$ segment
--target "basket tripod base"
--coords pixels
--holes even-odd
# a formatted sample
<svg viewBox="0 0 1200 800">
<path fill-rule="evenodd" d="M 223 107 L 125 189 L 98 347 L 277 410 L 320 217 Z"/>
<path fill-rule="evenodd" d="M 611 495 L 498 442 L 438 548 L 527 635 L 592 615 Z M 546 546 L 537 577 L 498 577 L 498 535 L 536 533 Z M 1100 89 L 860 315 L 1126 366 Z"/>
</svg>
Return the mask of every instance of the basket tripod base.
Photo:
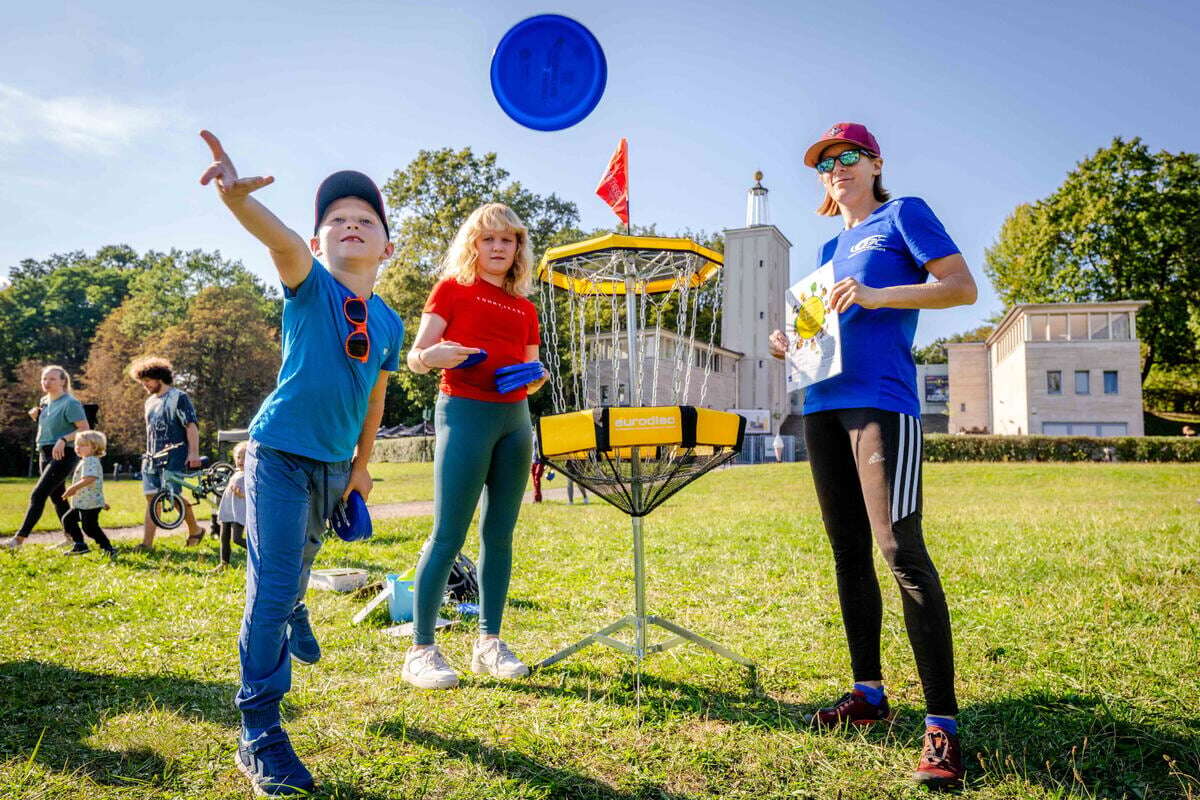
<svg viewBox="0 0 1200 800">
<path fill-rule="evenodd" d="M 652 624 L 675 635 L 659 643 L 644 646 L 640 651 L 636 644 L 631 645 L 615 638 L 611 635 L 627 628 L 633 629 L 636 633 L 639 627 L 639 616 L 628 615 L 563 649 L 534 665 L 538 669 L 554 664 L 595 643 L 602 644 L 635 657 L 640 662 L 645 656 L 665 651 L 678 645 L 690 642 L 724 658 L 747 667 L 754 673 L 756 664 L 724 646 L 665 619 L 654 615 L 647 615 L 641 618 L 640 626 L 646 631 Z"/>
</svg>

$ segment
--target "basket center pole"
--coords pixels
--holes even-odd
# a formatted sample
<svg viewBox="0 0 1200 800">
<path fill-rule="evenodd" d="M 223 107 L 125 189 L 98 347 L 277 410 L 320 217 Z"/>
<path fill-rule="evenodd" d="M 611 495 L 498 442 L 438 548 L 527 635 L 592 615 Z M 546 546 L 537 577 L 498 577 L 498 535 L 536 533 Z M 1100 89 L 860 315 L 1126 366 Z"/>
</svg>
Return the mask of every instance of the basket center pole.
<svg viewBox="0 0 1200 800">
<path fill-rule="evenodd" d="M 630 394 L 630 404 L 635 407 L 640 406 L 642 401 L 640 379 L 640 354 L 638 330 L 639 325 L 635 260 L 631 253 L 625 256 L 625 299 L 628 367 Z M 646 654 L 645 566 L 641 515 L 631 517 L 633 545 L 635 590 L 635 643 L 638 683 L 640 684 L 641 661 Z M 642 489 L 640 457 L 639 447 L 634 446 L 630 454 L 630 482 L 634 508 L 640 510 Z"/>
</svg>

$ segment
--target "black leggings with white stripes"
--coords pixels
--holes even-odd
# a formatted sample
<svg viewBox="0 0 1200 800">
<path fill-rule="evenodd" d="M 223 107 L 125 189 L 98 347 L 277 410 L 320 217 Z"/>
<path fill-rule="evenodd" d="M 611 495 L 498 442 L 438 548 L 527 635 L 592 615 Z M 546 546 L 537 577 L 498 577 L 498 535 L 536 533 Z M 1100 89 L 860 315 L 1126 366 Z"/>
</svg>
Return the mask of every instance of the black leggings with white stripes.
<svg viewBox="0 0 1200 800">
<path fill-rule="evenodd" d="M 925 695 L 927 713 L 953 717 L 957 712 L 950 617 L 939 577 L 925 546 L 921 526 L 922 484 L 921 473 L 922 441 L 920 421 L 910 415 L 870 408 L 855 408 L 805 414 L 805 438 L 820 507 L 834 556 L 840 602 L 855 681 L 882 680 L 880 649 L 882 598 L 873 563 L 872 537 L 879 547 L 900 588 L 906 628 Z"/>
</svg>

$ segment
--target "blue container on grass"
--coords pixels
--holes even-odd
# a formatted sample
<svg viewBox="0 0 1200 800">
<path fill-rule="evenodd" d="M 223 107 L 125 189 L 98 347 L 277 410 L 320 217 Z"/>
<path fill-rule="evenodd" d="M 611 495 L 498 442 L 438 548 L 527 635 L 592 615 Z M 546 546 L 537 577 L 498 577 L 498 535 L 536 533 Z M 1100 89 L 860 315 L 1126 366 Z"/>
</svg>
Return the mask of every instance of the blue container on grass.
<svg viewBox="0 0 1200 800">
<path fill-rule="evenodd" d="M 395 623 L 412 622 L 414 617 L 413 588 L 413 581 L 403 579 L 400 575 L 390 574 L 386 576 L 391 588 L 389 599 L 389 611 L 391 619 Z"/>
</svg>

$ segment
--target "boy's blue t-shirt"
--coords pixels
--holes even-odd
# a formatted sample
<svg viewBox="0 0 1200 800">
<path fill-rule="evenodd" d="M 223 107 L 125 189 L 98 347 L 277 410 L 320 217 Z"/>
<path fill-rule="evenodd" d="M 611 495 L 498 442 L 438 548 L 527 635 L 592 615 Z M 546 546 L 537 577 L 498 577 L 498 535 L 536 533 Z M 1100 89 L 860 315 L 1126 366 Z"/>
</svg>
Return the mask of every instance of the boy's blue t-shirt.
<svg viewBox="0 0 1200 800">
<path fill-rule="evenodd" d="M 842 373 L 811 385 L 805 389 L 804 413 L 840 409 L 866 407 L 920 416 L 920 406 L 916 385 L 916 370 L 911 350 L 918 318 L 918 309 L 867 309 L 855 304 L 840 315 Z M 835 281 L 851 277 L 872 288 L 924 283 L 928 277 L 926 262 L 960 252 L 928 205 L 918 197 L 903 197 L 884 203 L 860 224 L 841 233 L 820 248 L 818 264 L 833 263 Z"/>
<path fill-rule="evenodd" d="M 276 389 L 266 398 L 250 425 L 250 437 L 271 448 L 329 463 L 351 459 L 367 412 L 369 396 L 381 371 L 396 371 L 405 329 L 400 318 L 376 293 L 368 299 L 368 332 L 371 348 L 366 364 L 348 356 L 343 345 L 353 326 L 343 313 L 344 299 L 357 296 L 334 278 L 315 258 L 309 274 L 295 290 L 285 287 L 282 323 L 282 362 Z"/>
</svg>

